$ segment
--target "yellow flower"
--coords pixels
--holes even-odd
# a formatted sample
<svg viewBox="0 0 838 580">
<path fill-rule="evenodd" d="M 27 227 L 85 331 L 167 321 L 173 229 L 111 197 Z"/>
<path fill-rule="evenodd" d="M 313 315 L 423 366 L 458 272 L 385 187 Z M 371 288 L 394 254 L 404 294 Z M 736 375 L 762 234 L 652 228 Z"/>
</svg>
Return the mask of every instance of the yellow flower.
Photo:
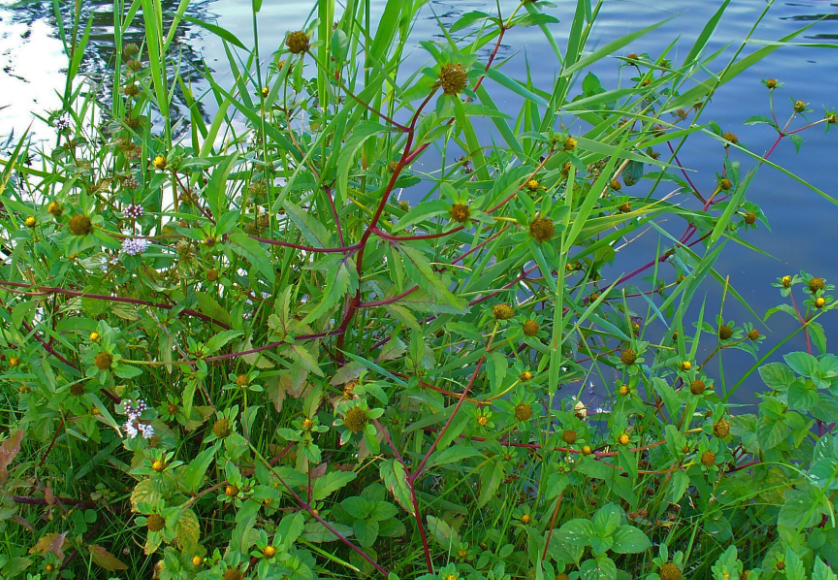
<svg viewBox="0 0 838 580">
<path fill-rule="evenodd" d="M 156 156 L 153 161 L 153 164 L 155 168 L 159 170 L 163 170 L 165 169 L 167 165 L 167 161 L 165 157 L 161 156 Z"/>
</svg>

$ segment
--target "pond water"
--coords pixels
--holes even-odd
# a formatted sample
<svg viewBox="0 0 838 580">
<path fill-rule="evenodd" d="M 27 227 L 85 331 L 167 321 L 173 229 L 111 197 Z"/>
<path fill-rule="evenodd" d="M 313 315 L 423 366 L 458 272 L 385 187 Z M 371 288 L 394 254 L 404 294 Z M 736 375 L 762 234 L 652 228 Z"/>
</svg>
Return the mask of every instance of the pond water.
<svg viewBox="0 0 838 580">
<path fill-rule="evenodd" d="M 796 41 L 822 44 L 817 47 L 783 47 L 719 90 L 701 120 L 714 120 L 725 130 L 733 130 L 753 152 L 766 153 L 776 134 L 766 125 L 741 126 L 752 115 L 769 115 L 768 92 L 759 80 L 773 77 L 785 84 L 774 100 L 780 119 L 791 113 L 791 101 L 801 99 L 810 104 L 812 121 L 821 118 L 825 109 L 838 107 L 838 2 L 810 0 L 794 2 L 775 2 L 753 38 L 772 41 L 814 22 Z M 747 241 L 765 251 L 769 257 L 730 242 L 716 266 L 760 316 L 782 300 L 771 284 L 777 277 L 805 270 L 838 284 L 838 207 L 778 171 L 763 166 L 756 177 L 747 198 L 761 207 L 771 224 L 770 232 L 764 225 L 746 235 Z M 32 113 L 61 107 L 55 92 L 63 88 L 62 70 L 66 65 L 57 34 L 51 2 L 6 3 L 0 0 L 0 103 L 0 135 L 21 134 L 32 122 Z M 671 57 L 676 61 L 688 51 L 699 31 L 720 5 L 719 1 L 674 0 L 667 2 L 607 1 L 592 35 L 592 46 L 602 45 L 627 32 L 672 17 L 670 22 L 625 50 L 657 57 L 671 42 L 676 41 Z M 770 160 L 787 167 L 833 197 L 838 197 L 836 170 L 838 155 L 838 130 L 825 134 L 820 126 L 803 134 L 803 148 L 798 155 L 787 139 L 773 153 Z M 511 59 L 504 71 L 511 76 L 524 79 L 528 65 L 536 85 L 549 88 L 556 68 L 547 40 L 536 28 L 514 29 L 506 36 L 500 56 Z M 312 1 L 265 0 L 258 18 L 260 49 L 266 57 L 280 46 L 287 31 L 302 28 L 310 15 Z M 726 62 L 767 4 L 762 0 L 733 0 L 706 52 L 729 46 L 718 63 Z M 219 75 L 219 82 L 231 84 L 224 47 L 218 39 L 186 25 L 175 44 L 187 66 L 197 67 L 202 57 Z M 722 162 L 723 147 L 706 136 L 690 139 L 680 155 L 699 191 L 711 193 Z M 218 0 L 192 4 L 192 12 L 233 32 L 246 45 L 252 44 L 251 0 Z M 438 22 L 449 25 L 468 10 L 494 11 L 494 4 L 467 0 L 441 0 L 428 3 L 414 31 L 414 41 L 440 37 Z M 93 74 L 107 65 L 111 52 L 112 2 L 83 0 L 96 17 L 91 54 L 86 70 Z M 762 326 L 739 304 L 728 296 L 724 311 L 726 320 L 751 321 L 768 337 L 761 350 L 765 352 L 798 327 L 794 321 L 781 313 Z M 649 234 L 620 255 L 611 274 L 615 277 L 653 259 L 657 240 Z M 560 47 L 564 45 L 576 2 L 562 1 L 544 9 L 561 20 L 551 28 Z M 606 59 L 595 69 L 605 89 L 628 82 L 629 76 L 616 59 Z M 754 362 L 748 354 L 730 350 L 724 354 L 724 373 L 728 378 L 741 376 Z M 746 405 L 755 403 L 752 394 L 763 387 L 756 373 L 749 378 L 733 399 Z M 713 324 L 722 299 L 719 286 L 707 285 L 707 318 Z M 411 71 L 427 63 L 427 54 L 414 42 L 402 70 Z M 834 314 L 823 319 L 831 349 L 838 350 L 838 327 Z M 802 333 L 787 344 L 781 352 L 806 348 Z M 36 121 L 32 129 L 41 138 L 51 138 L 48 129 Z M 732 155 L 747 171 L 754 163 L 740 153 Z M 499 102 L 514 115 L 518 103 L 511 99 Z M 499 3 L 504 14 L 509 14 L 516 4 L 505 0 Z M 424 169 L 433 170 L 436 158 L 423 158 Z M 177 2 L 163 0 L 164 9 L 175 9 Z M 384 1 L 374 2 L 373 10 L 383 10 Z M 746 54 L 763 45 L 755 44 L 744 49 Z M 637 304 L 638 312 L 646 312 L 642 303 Z M 665 269 L 670 280 L 676 272 Z M 195 73 L 196 87 L 202 87 Z"/>
</svg>

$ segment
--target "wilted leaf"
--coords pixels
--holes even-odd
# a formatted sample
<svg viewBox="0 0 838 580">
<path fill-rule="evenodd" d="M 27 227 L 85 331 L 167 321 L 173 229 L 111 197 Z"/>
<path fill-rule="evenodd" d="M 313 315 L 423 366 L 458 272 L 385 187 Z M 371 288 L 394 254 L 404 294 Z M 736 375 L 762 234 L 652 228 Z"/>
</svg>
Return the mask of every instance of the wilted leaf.
<svg viewBox="0 0 838 580">
<path fill-rule="evenodd" d="M 65 538 L 68 532 L 64 532 L 60 534 L 56 533 L 49 533 L 40 538 L 36 544 L 29 550 L 29 554 L 34 554 L 39 553 L 45 556 L 48 552 L 55 555 L 59 560 L 63 562 L 64 558 L 63 548 L 71 545 Z"/>
<path fill-rule="evenodd" d="M 103 548 L 97 545 L 88 546 L 93 562 L 99 566 L 109 571 L 127 570 L 128 566 L 123 563 L 113 555 Z"/>
<path fill-rule="evenodd" d="M 11 434 L 9 438 L 0 445 L 0 482 L 4 482 L 8 475 L 8 466 L 13 462 L 20 450 L 20 444 L 24 436 L 24 430 L 17 430 Z"/>
</svg>

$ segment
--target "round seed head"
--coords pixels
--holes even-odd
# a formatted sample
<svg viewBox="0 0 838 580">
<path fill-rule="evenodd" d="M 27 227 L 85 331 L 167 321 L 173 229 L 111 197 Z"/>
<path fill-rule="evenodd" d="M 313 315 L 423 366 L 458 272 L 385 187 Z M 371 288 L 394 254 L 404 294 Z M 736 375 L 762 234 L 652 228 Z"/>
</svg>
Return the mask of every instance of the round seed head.
<svg viewBox="0 0 838 580">
<path fill-rule="evenodd" d="M 219 276 L 218 270 L 215 268 L 210 268 L 206 273 L 206 279 L 209 281 L 214 282 L 218 280 Z"/>
<path fill-rule="evenodd" d="M 632 349 L 630 348 L 623 351 L 620 356 L 620 360 L 624 365 L 629 366 L 633 365 L 637 359 L 637 353 Z"/>
<path fill-rule="evenodd" d="M 570 429 L 564 431 L 562 435 L 562 440 L 569 445 L 573 444 L 577 441 L 578 437 L 576 431 Z M 582 451 L 584 452 L 585 447 Z"/>
<path fill-rule="evenodd" d="M 548 218 L 540 217 L 532 221 L 529 228 L 530 234 L 537 242 L 543 242 L 551 240 L 554 236 L 555 232 L 555 227 L 553 221 Z"/>
<path fill-rule="evenodd" d="M 749 340 L 754 341 L 760 338 L 760 334 L 758 330 L 754 329 L 753 329 L 749 331 L 747 336 Z"/>
<path fill-rule="evenodd" d="M 731 189 L 732 188 L 732 184 L 731 180 L 727 178 L 724 178 L 719 181 L 719 185 L 720 189 L 726 191 Z"/>
<path fill-rule="evenodd" d="M 615 180 L 611 180 L 610 185 L 611 188 L 615 191 L 620 191 L 622 187 L 621 183 L 618 180 L 614 179 Z"/>
<path fill-rule="evenodd" d="M 773 89 L 777 87 L 778 82 L 775 78 L 771 78 L 766 81 L 766 87 L 770 89 Z"/>
<path fill-rule="evenodd" d="M 241 580 L 242 576 L 241 572 L 235 568 L 230 568 L 225 571 L 222 577 L 223 580 Z"/>
<path fill-rule="evenodd" d="M 517 420 L 522 421 L 528 421 L 532 417 L 533 413 L 532 407 L 528 404 L 524 403 L 519 403 L 514 409 L 514 415 Z"/>
<path fill-rule="evenodd" d="M 795 112 L 800 113 L 804 112 L 806 107 L 806 103 L 801 100 L 799 100 L 794 103 L 793 107 Z"/>
<path fill-rule="evenodd" d="M 691 394 L 696 395 L 700 395 L 704 393 L 706 389 L 706 386 L 703 380 L 698 379 L 694 379 L 690 384 L 690 390 Z"/>
<path fill-rule="evenodd" d="M 459 223 L 463 223 L 469 220 L 470 216 L 470 210 L 468 206 L 464 204 L 454 204 L 449 211 L 451 218 L 455 221 Z"/>
<path fill-rule="evenodd" d="M 85 392 L 84 384 L 80 383 L 75 383 L 71 385 L 70 390 L 71 395 L 77 397 L 84 396 Z"/>
<path fill-rule="evenodd" d="M 348 410 L 344 417 L 344 424 L 348 430 L 354 433 L 360 432 L 366 426 L 368 419 L 366 411 L 362 408 L 357 406 Z"/>
<path fill-rule="evenodd" d="M 576 149 L 577 145 L 577 141 L 576 139 L 572 137 L 568 137 L 564 142 L 563 146 L 565 151 L 573 151 Z"/>
<path fill-rule="evenodd" d="M 729 326 L 725 325 L 720 325 L 718 332 L 719 339 L 726 340 L 731 338 L 733 331 Z"/>
<path fill-rule="evenodd" d="M 466 87 L 467 81 L 467 74 L 463 66 L 455 63 L 456 64 L 446 64 L 441 68 L 438 79 L 439 84 L 442 88 L 444 93 L 448 95 L 454 95 L 458 94 Z"/>
<path fill-rule="evenodd" d="M 757 217 L 756 213 L 752 212 L 746 212 L 744 216 L 744 220 L 746 224 L 751 225 L 752 225 L 756 222 L 757 218 Z"/>
<path fill-rule="evenodd" d="M 225 438 L 229 436 L 232 432 L 231 426 L 228 418 L 224 417 L 215 422 L 212 429 L 214 435 L 219 438 Z"/>
<path fill-rule="evenodd" d="M 113 361 L 113 356 L 109 353 L 105 352 L 101 352 L 96 356 L 94 360 L 94 364 L 98 369 L 103 370 L 108 370 L 111 368 Z"/>
<path fill-rule="evenodd" d="M 535 320 L 527 320 L 523 325 L 523 331 L 525 335 L 531 337 L 536 335 L 539 331 L 539 323 Z"/>
<path fill-rule="evenodd" d="M 729 434 L 730 430 L 730 423 L 726 419 L 722 418 L 713 425 L 713 433 L 716 437 L 720 438 L 724 438 Z"/>
<path fill-rule="evenodd" d="M 48 213 L 57 218 L 63 214 L 63 209 L 60 203 L 56 201 L 52 201 L 48 206 Z"/>
<path fill-rule="evenodd" d="M 158 514 L 153 514 L 147 517 L 147 530 L 154 532 L 159 531 L 163 529 L 165 525 L 165 519 Z"/>
<path fill-rule="evenodd" d="M 813 293 L 825 289 L 825 279 L 818 277 L 814 277 L 810 279 L 808 284 L 809 290 Z"/>
<path fill-rule="evenodd" d="M 70 232 L 74 235 L 81 236 L 89 234 L 92 229 L 92 222 L 86 215 L 78 214 L 72 217 L 69 223 Z"/>
<path fill-rule="evenodd" d="M 238 375 L 235 381 L 236 385 L 240 387 L 243 387 L 248 385 L 249 383 L 249 379 L 247 375 Z"/>
<path fill-rule="evenodd" d="M 286 46 L 292 54 L 300 54 L 307 51 L 309 48 L 309 39 L 305 32 L 301 31 L 297 31 L 289 34 L 286 40 Z"/>
<path fill-rule="evenodd" d="M 627 202 L 618 206 L 618 211 L 621 213 L 627 213 L 631 212 L 632 208 L 631 204 Z"/>
<path fill-rule="evenodd" d="M 511 318 L 515 314 L 511 306 L 507 304 L 498 304 L 493 307 L 492 312 L 495 319 L 500 320 L 507 320 Z"/>
<path fill-rule="evenodd" d="M 701 464 L 706 467 L 712 467 L 715 463 L 716 457 L 714 453 L 710 451 L 706 451 L 702 453 L 700 460 Z"/>
<path fill-rule="evenodd" d="M 732 144 L 737 144 L 738 142 L 738 138 L 734 133 L 730 132 L 727 132 L 722 135 L 722 138 L 729 143 L 725 145 Z"/>
<path fill-rule="evenodd" d="M 661 566 L 660 576 L 661 580 L 680 580 L 682 576 L 682 572 L 678 566 L 671 562 L 667 562 Z"/>
</svg>

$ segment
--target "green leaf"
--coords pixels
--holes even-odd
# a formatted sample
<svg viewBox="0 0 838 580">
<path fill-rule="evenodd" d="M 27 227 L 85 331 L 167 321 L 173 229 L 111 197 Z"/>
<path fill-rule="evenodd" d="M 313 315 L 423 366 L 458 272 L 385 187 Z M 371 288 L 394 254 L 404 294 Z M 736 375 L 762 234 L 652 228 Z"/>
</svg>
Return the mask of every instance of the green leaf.
<svg viewBox="0 0 838 580">
<path fill-rule="evenodd" d="M 620 554 L 635 553 L 640 553 L 652 547 L 651 542 L 645 534 L 637 528 L 629 525 L 622 525 L 613 533 L 614 544 L 612 548 L 613 551 Z"/>
<path fill-rule="evenodd" d="M 415 272 L 418 274 L 417 281 L 419 285 L 439 299 L 444 301 L 448 306 L 464 311 L 467 309 L 467 304 L 463 299 L 459 298 L 451 293 L 439 274 L 435 272 L 428 261 L 420 251 L 408 245 L 400 244 L 398 247 L 401 252 L 415 268 Z"/>
<path fill-rule="evenodd" d="M 806 377 L 816 377 L 818 372 L 818 362 L 815 357 L 805 352 L 796 352 L 787 354 L 783 357 L 785 361 L 793 371 Z"/>
<path fill-rule="evenodd" d="M 788 366 L 781 363 L 768 363 L 759 368 L 759 373 L 764 383 L 769 387 L 776 390 L 785 390 L 789 388 L 792 383 L 797 379 Z"/>
<path fill-rule="evenodd" d="M 180 480 L 188 493 L 197 493 L 200 489 L 200 487 L 207 470 L 214 460 L 218 447 L 212 446 L 198 454 L 183 471 Z"/>
<path fill-rule="evenodd" d="M 239 232 L 228 234 L 228 239 L 232 244 L 231 248 L 238 254 L 252 263 L 263 276 L 266 283 L 273 284 L 276 275 L 273 268 L 270 255 L 259 243 L 246 234 Z"/>
<path fill-rule="evenodd" d="M 527 100 L 541 106 L 548 107 L 548 103 L 545 99 L 527 89 L 520 83 L 512 79 L 496 68 L 492 67 L 485 71 L 486 76 L 506 88 Z M 482 71 L 482 66 L 480 70 Z"/>
<path fill-rule="evenodd" d="M 89 545 L 88 548 L 92 561 L 98 566 L 110 571 L 127 570 L 128 566 L 122 562 L 112 554 L 103 548 L 97 545 Z"/>
<path fill-rule="evenodd" d="M 480 480 L 481 484 L 480 494 L 478 500 L 477 507 L 483 507 L 493 498 L 505 476 L 505 472 L 503 462 L 499 459 L 488 462 L 482 471 Z"/>
<path fill-rule="evenodd" d="M 622 509 L 613 503 L 609 503 L 602 507 L 594 514 L 593 521 L 593 526 L 596 534 L 602 537 L 611 535 L 620 525 L 624 514 Z"/>
<path fill-rule="evenodd" d="M 416 515 L 412 503 L 410 488 L 408 484 L 405 470 L 403 465 L 395 460 L 386 460 L 381 463 L 380 472 L 386 486 L 394 496 L 400 505 L 411 515 Z"/>
<path fill-rule="evenodd" d="M 561 540 L 572 545 L 582 547 L 590 545 L 591 539 L 595 534 L 594 527 L 590 520 L 580 519 L 572 520 L 562 525 L 557 534 Z"/>
<path fill-rule="evenodd" d="M 449 550 L 454 546 L 459 543 L 459 536 L 451 527 L 448 523 L 441 519 L 428 515 L 427 517 L 428 529 L 435 539 L 444 549 Z"/>
<path fill-rule="evenodd" d="M 365 547 L 372 547 L 378 537 L 379 529 L 379 522 L 372 520 L 356 520 L 353 524 L 355 535 L 361 545 Z"/>
<path fill-rule="evenodd" d="M 333 471 L 321 477 L 316 480 L 313 487 L 312 498 L 315 500 L 323 500 L 333 493 L 339 490 L 358 477 L 356 473 L 351 471 Z"/>
<path fill-rule="evenodd" d="M 448 448 L 442 451 L 438 451 L 432 454 L 428 462 L 428 466 L 431 467 L 451 464 L 452 463 L 459 463 L 474 457 L 484 457 L 476 448 L 468 446 L 457 446 Z"/>
<path fill-rule="evenodd" d="M 319 221 L 313 218 L 311 214 L 292 202 L 285 200 L 282 205 L 286 210 L 287 214 L 307 242 L 313 246 L 319 248 L 327 248 L 331 246 L 332 242 L 332 235 L 324 225 Z"/>
</svg>

